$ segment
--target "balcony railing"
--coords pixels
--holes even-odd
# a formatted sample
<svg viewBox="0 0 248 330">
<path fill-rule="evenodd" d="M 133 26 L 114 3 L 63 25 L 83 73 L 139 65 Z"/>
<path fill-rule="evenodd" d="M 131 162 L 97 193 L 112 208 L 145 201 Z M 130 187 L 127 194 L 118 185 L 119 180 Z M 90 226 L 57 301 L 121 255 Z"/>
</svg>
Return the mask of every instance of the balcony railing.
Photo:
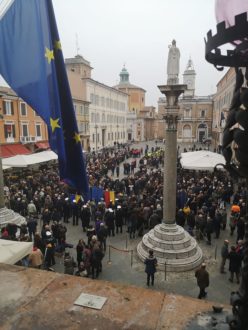
<svg viewBox="0 0 248 330">
<path fill-rule="evenodd" d="M 23 144 L 28 143 L 37 142 L 37 138 L 34 136 L 21 136 L 20 139 L 21 143 L 25 143 Z"/>
</svg>

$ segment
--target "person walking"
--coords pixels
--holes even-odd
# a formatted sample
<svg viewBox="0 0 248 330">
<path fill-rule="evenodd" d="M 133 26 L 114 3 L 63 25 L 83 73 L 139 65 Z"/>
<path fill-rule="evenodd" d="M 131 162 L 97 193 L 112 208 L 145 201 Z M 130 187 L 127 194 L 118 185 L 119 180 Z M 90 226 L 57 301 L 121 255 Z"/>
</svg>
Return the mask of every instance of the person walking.
<svg viewBox="0 0 248 330">
<path fill-rule="evenodd" d="M 220 273 L 224 274 L 226 273 L 224 269 L 226 261 L 228 257 L 229 253 L 228 247 L 229 243 L 228 239 L 224 240 L 224 244 L 221 249 L 221 255 L 222 261 L 221 259 Z"/>
<path fill-rule="evenodd" d="M 241 257 L 236 251 L 235 246 L 231 246 L 231 250 L 228 256 L 229 260 L 229 266 L 230 276 L 229 281 L 232 282 L 233 282 L 234 277 L 234 273 L 235 273 L 237 282 L 239 284 L 240 280 L 239 282 L 240 270 L 242 261 Z"/>
<path fill-rule="evenodd" d="M 197 280 L 197 285 L 199 286 L 200 290 L 198 297 L 198 299 L 200 299 L 206 297 L 207 293 L 205 290 L 209 285 L 209 274 L 206 269 L 206 264 L 204 263 L 202 263 L 201 267 L 195 272 L 195 276 Z"/>
<path fill-rule="evenodd" d="M 151 280 L 151 284 L 153 287 L 154 283 L 154 275 L 156 271 L 157 261 L 158 260 L 154 257 L 153 252 L 152 250 L 149 250 L 149 254 L 148 258 L 145 259 L 144 264 L 146 265 L 145 267 L 145 271 L 147 274 L 147 286 L 151 285 L 150 284 L 150 280 Z"/>
</svg>

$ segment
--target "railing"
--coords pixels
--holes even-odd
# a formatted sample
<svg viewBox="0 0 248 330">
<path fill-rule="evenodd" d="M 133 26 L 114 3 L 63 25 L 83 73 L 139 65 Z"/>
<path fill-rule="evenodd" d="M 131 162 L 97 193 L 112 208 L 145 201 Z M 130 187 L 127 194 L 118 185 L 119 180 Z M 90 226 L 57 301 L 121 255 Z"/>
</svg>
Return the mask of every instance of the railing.
<svg viewBox="0 0 248 330">
<path fill-rule="evenodd" d="M 36 142 L 37 140 L 38 139 L 34 136 L 21 136 L 20 139 L 21 142 L 24 143 Z"/>
</svg>

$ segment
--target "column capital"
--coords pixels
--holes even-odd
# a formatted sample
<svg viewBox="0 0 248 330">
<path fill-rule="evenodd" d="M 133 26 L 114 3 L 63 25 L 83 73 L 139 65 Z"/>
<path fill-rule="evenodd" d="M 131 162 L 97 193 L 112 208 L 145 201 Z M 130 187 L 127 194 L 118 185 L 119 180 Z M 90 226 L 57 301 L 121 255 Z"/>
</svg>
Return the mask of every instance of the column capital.
<svg viewBox="0 0 248 330">
<path fill-rule="evenodd" d="M 179 116 L 174 114 L 167 114 L 162 118 L 164 118 L 167 124 L 167 130 L 177 130 L 177 126 L 179 118 Z"/>
</svg>

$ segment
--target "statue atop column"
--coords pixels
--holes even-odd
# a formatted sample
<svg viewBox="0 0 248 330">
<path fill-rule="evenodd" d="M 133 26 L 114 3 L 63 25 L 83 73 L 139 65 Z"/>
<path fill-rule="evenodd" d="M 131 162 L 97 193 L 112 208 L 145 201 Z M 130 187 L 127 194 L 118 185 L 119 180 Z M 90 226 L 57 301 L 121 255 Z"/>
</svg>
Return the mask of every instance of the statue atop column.
<svg viewBox="0 0 248 330">
<path fill-rule="evenodd" d="M 179 68 L 180 52 L 178 48 L 176 46 L 176 42 L 174 39 L 169 47 L 168 59 L 167 64 L 167 84 L 170 85 L 178 84 L 179 82 L 179 77 L 178 79 L 179 73 Z"/>
</svg>

